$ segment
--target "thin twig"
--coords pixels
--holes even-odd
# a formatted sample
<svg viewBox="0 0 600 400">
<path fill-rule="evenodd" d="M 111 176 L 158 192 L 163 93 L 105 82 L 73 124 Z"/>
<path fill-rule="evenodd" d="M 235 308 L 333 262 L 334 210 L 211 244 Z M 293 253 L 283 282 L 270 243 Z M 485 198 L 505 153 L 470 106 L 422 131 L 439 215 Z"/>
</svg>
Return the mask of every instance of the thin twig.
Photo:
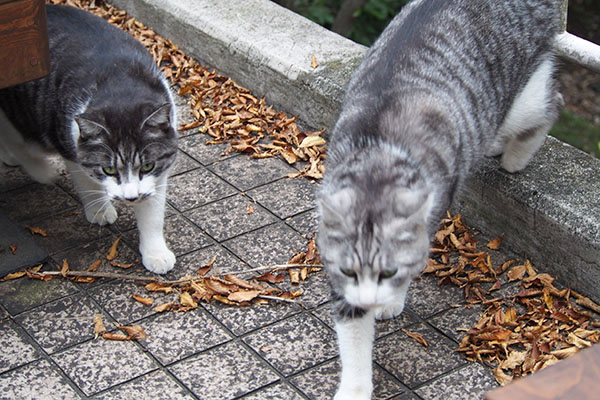
<svg viewBox="0 0 600 400">
<path fill-rule="evenodd" d="M 100 272 L 78 271 L 74 271 L 70 270 L 65 273 L 66 276 L 80 277 L 103 278 L 109 278 L 131 280 L 135 280 L 151 282 L 164 283 L 155 277 L 151 277 L 131 275 L 107 272 Z M 44 271 L 36 273 L 37 275 L 46 276 L 62 276 L 63 274 L 61 271 Z"/>
</svg>

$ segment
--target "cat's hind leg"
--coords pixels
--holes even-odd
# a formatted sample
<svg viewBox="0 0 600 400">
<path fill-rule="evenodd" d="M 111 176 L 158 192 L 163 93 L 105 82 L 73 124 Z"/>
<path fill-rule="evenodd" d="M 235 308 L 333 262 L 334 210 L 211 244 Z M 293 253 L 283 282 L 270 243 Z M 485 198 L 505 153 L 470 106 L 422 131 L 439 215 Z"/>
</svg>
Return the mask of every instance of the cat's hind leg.
<svg viewBox="0 0 600 400">
<path fill-rule="evenodd" d="M 527 83 L 515 99 L 498 133 L 496 141 L 488 153 L 501 150 L 493 146 L 502 142 L 506 143 L 501 160 L 502 167 L 507 171 L 512 173 L 522 170 L 529 162 L 542 145 L 548 132 L 557 119 L 563 102 L 562 97 L 558 91 L 554 76 L 554 65 L 552 57 L 546 57 L 532 75 Z"/>
<path fill-rule="evenodd" d="M 95 181 L 84 172 L 78 164 L 69 161 L 65 161 L 66 166 L 71 176 L 74 185 L 83 204 L 86 219 L 91 223 L 97 224 L 102 226 L 107 224 L 111 224 L 115 222 L 117 218 L 117 212 L 111 202 L 103 186 L 99 183 Z"/>
<path fill-rule="evenodd" d="M 35 180 L 41 183 L 48 184 L 54 182 L 59 176 L 58 170 L 49 158 L 47 153 L 41 149 L 38 145 L 31 143 L 26 143 L 19 131 L 14 126 L 6 116 L 2 109 L 0 109 L 0 160 L 8 165 L 13 166 L 19 165 Z"/>
</svg>

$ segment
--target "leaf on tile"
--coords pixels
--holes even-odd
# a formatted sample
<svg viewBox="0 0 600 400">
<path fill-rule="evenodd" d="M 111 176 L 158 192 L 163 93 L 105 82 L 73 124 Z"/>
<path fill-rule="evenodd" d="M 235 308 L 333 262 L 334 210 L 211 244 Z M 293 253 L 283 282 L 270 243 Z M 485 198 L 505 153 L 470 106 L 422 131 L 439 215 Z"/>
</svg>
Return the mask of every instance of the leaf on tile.
<svg viewBox="0 0 600 400">
<path fill-rule="evenodd" d="M 100 334 L 102 334 L 107 331 L 106 330 L 102 320 L 102 316 L 100 314 L 96 314 L 93 318 L 94 326 L 94 331 L 95 339 L 97 339 Z"/>
<path fill-rule="evenodd" d="M 48 235 L 45 230 L 39 227 L 36 227 L 26 226 L 26 229 L 28 229 L 32 235 L 39 235 L 43 237 L 47 237 Z"/>
<path fill-rule="evenodd" d="M 27 274 L 26 271 L 20 271 L 18 272 L 10 273 L 1 278 L 0 281 L 5 281 L 17 279 L 22 277 L 26 275 Z"/>
<path fill-rule="evenodd" d="M 67 278 L 67 272 L 69 272 L 69 265 L 67 260 L 65 259 L 63 259 L 62 268 L 61 266 L 60 272 L 63 277 L 63 278 Z"/>
<path fill-rule="evenodd" d="M 88 272 L 94 272 L 98 270 L 102 263 L 102 259 L 98 259 L 94 261 L 87 269 Z"/>
<path fill-rule="evenodd" d="M 240 303 L 244 302 L 248 302 L 253 300 L 258 297 L 261 293 L 261 291 L 259 290 L 244 290 L 232 293 L 227 296 L 228 300 Z"/>
<path fill-rule="evenodd" d="M 155 299 L 150 298 L 146 298 L 135 294 L 132 294 L 132 298 L 136 301 L 146 306 L 150 306 L 153 304 L 154 300 Z"/>
<path fill-rule="evenodd" d="M 166 302 L 168 303 L 163 303 L 156 306 L 153 310 L 158 313 L 167 311 L 172 309 L 172 308 L 174 304 L 173 302 Z"/>
<path fill-rule="evenodd" d="M 255 211 L 253 206 L 249 204 L 246 208 L 246 214 L 249 215 L 254 213 Z"/>
<path fill-rule="evenodd" d="M 9 245 L 9 248 L 13 256 L 14 255 L 15 255 L 17 251 L 18 247 L 18 245 L 14 244 L 13 245 Z"/>
<path fill-rule="evenodd" d="M 204 265 L 200 268 L 198 269 L 197 273 L 199 276 L 203 276 L 207 274 L 210 270 L 216 261 L 217 257 L 217 255 L 214 255 L 212 259 L 208 263 Z"/>
<path fill-rule="evenodd" d="M 109 250 L 108 255 L 107 253 L 106 258 L 108 261 L 112 261 L 118 257 L 118 249 L 117 249 L 121 239 L 120 237 L 116 239 Z"/>
<path fill-rule="evenodd" d="M 180 295 L 180 301 L 181 305 L 188 307 L 195 308 L 199 307 L 198 306 L 198 305 L 193 299 L 189 292 L 181 292 Z"/>
<path fill-rule="evenodd" d="M 418 333 L 412 332 L 406 329 L 402 328 L 402 330 L 406 335 L 410 337 L 418 343 L 424 346 L 424 347 L 428 347 L 429 345 L 422 335 Z"/>
<path fill-rule="evenodd" d="M 492 250 L 497 250 L 499 249 L 503 239 L 503 233 L 501 236 L 487 243 L 487 247 Z"/>
</svg>

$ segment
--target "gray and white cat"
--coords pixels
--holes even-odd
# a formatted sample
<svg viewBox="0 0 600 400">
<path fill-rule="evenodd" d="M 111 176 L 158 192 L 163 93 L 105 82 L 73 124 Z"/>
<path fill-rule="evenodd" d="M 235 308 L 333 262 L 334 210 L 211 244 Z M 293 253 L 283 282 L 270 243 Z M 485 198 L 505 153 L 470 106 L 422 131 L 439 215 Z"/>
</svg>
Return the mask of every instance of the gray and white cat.
<svg viewBox="0 0 600 400">
<path fill-rule="evenodd" d="M 131 36 L 92 14 L 72 7 L 47 5 L 46 9 L 52 71 L 45 77 L 0 91 L 0 160 L 11 165 L 21 165 L 37 182 L 48 183 L 56 179 L 56 172 L 47 156 L 58 153 L 63 158 L 84 206 L 85 215 L 89 222 L 101 225 L 114 223 L 118 215 L 110 200 L 124 201 L 133 207 L 139 231 L 142 262 L 149 271 L 162 274 L 172 269 L 175 263 L 175 256 L 165 243 L 163 232 L 165 197 L 168 172 L 176 160 L 177 142 L 175 107 L 168 85 L 145 48 Z"/>
<path fill-rule="evenodd" d="M 320 221 L 318 244 L 329 273 L 334 296 L 337 300 L 336 327 L 342 364 L 341 382 L 335 399 L 369 399 L 372 392 L 372 350 L 375 318 L 391 318 L 402 313 L 410 280 L 424 268 L 431 239 L 457 188 L 481 157 L 501 155 L 502 167 L 511 173 L 523 169 L 541 146 L 548 131 L 557 118 L 562 101 L 554 80 L 554 59 L 549 46 L 559 27 L 559 13 L 557 0 L 416 0 L 404 7 L 372 47 L 351 80 L 329 143 L 326 173 L 318 198 Z"/>
</svg>

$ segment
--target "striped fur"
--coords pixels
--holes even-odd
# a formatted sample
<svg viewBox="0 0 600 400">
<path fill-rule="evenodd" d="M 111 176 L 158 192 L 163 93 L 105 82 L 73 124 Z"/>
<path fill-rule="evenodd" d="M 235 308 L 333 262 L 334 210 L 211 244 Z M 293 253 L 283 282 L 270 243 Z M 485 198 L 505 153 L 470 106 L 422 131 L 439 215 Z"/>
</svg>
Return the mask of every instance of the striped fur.
<svg viewBox="0 0 600 400">
<path fill-rule="evenodd" d="M 428 254 L 430 240 L 444 212 L 450 205 L 456 190 L 484 155 L 502 155 L 502 166 L 509 172 L 521 171 L 542 144 L 546 133 L 557 118 L 561 100 L 554 79 L 554 59 L 549 45 L 559 29 L 559 10 L 556 0 L 415 0 L 404 8 L 389 25 L 369 51 L 350 81 L 339 117 L 333 129 L 328 150 L 327 170 L 318 198 L 320 221 L 318 244 L 328 271 L 338 306 L 336 315 L 343 369 L 341 386 L 336 399 L 368 399 L 371 392 L 370 372 L 364 377 L 365 368 L 353 354 L 366 354 L 371 334 L 360 340 L 360 331 L 377 317 L 390 318 L 402 312 L 410 278 L 422 271 Z M 351 348 L 352 343 L 363 349 Z"/>
<path fill-rule="evenodd" d="M 177 140 L 175 106 L 167 83 L 146 49 L 131 36 L 92 14 L 72 7 L 47 5 L 46 9 L 50 47 L 51 71 L 46 77 L 16 86 L 0 90 L 0 159 L 8 163 L 21 165 L 34 179 L 44 183 L 50 183 L 55 176 L 46 156 L 58 153 L 63 159 L 82 200 L 87 220 L 102 225 L 115 222 L 117 214 L 110 200 L 121 200 L 133 205 L 140 231 L 140 248 L 144 265 L 153 272 L 164 273 L 173 267 L 175 258 L 164 242 L 163 233 L 164 199 L 168 172 L 176 160 Z"/>
</svg>

